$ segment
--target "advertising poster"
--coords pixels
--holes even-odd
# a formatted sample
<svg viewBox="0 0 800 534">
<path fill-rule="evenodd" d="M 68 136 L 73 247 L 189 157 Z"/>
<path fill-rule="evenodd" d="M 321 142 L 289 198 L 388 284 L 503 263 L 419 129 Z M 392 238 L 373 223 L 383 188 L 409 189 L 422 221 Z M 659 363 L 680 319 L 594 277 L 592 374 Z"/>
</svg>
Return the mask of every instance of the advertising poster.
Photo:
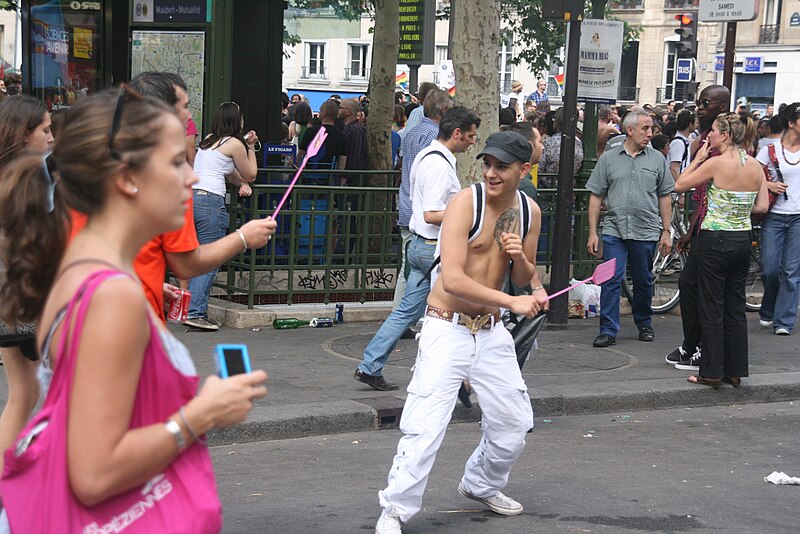
<svg viewBox="0 0 800 534">
<path fill-rule="evenodd" d="M 623 40 L 623 23 L 619 21 L 589 19 L 582 21 L 580 48 L 580 57 L 578 79 L 578 101 L 606 104 L 615 104 L 617 99 Z"/>
</svg>

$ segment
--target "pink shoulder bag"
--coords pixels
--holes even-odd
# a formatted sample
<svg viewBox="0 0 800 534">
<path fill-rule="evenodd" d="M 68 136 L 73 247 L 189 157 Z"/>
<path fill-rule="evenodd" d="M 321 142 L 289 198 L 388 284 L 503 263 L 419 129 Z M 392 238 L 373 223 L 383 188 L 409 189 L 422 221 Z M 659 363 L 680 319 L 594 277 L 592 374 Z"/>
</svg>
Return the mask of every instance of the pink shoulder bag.
<svg viewBox="0 0 800 534">
<path fill-rule="evenodd" d="M 221 507 L 217 493 L 211 460 L 206 446 L 197 442 L 181 453 L 169 467 L 142 486 L 117 495 L 95 506 L 83 506 L 70 488 L 67 459 L 67 427 L 70 395 L 83 324 L 93 294 L 102 282 L 121 273 L 110 269 L 91 274 L 68 304 L 52 382 L 42 409 L 28 424 L 14 445 L 5 452 L 5 466 L 0 486 L 12 533 L 52 533 L 57 532 L 90 534 L 109 533 L 217 533 L 222 528 Z M 157 327 L 150 318 L 150 340 L 145 353 L 129 428 L 136 428 L 162 422 L 195 396 L 199 378 L 185 376 L 173 367 L 162 345 Z"/>
</svg>

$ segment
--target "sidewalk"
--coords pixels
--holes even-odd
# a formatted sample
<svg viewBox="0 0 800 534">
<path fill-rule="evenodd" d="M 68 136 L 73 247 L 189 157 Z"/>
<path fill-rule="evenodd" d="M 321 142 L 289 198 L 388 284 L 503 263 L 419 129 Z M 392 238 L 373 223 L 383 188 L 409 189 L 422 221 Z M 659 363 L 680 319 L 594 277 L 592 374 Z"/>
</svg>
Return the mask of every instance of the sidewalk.
<svg viewBox="0 0 800 534">
<path fill-rule="evenodd" d="M 630 316 L 624 316 L 617 345 L 606 349 L 592 348 L 591 343 L 598 331 L 598 319 L 571 320 L 567 330 L 543 330 L 539 337 L 539 349 L 531 355 L 523 369 L 537 420 L 554 416 L 599 413 L 617 414 L 630 411 L 800 399 L 800 347 L 795 336 L 777 336 L 758 326 L 757 314 L 749 314 L 750 375 L 737 390 L 726 384 L 720 390 L 689 384 L 685 379 L 692 372 L 678 371 L 664 362 L 664 356 L 682 341 L 680 318 L 675 315 L 654 315 L 655 343 L 640 342 Z M 171 324 L 170 328 L 190 348 L 201 376 L 215 372 L 212 356 L 217 343 L 247 343 L 254 368 L 261 368 L 269 372 L 269 396 L 258 402 L 247 423 L 211 434 L 210 441 L 214 445 L 396 427 L 399 420 L 416 353 L 416 340 L 401 340 L 383 374 L 389 380 L 401 384 L 399 391 L 378 392 L 352 378 L 365 347 L 385 316 L 388 303 L 376 303 L 367 307 L 345 304 L 345 318 L 376 318 L 370 322 L 347 322 L 330 328 L 283 330 L 268 328 L 234 329 L 223 327 L 217 333 L 189 332 L 180 325 Z M 308 309 L 298 306 L 273 308 L 279 316 L 330 315 L 333 305 Z M 453 420 L 476 421 L 481 417 L 479 407 L 468 410 L 458 403 Z"/>
</svg>

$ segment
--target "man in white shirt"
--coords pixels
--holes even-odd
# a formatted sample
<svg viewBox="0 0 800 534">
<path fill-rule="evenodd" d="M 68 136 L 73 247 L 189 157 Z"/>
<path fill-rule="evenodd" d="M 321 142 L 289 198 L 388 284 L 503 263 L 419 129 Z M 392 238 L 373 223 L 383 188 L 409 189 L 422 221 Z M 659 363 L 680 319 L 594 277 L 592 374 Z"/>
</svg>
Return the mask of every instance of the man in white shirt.
<svg viewBox="0 0 800 534">
<path fill-rule="evenodd" d="M 688 110 L 682 110 L 678 115 L 676 122 L 678 129 L 675 136 L 670 144 L 668 156 L 669 168 L 674 180 L 677 180 L 679 176 L 688 166 L 690 162 L 690 147 L 691 141 L 689 137 L 694 128 L 695 118 L 694 113 Z"/>
<path fill-rule="evenodd" d="M 454 154 L 462 152 L 475 143 L 480 118 L 465 107 L 452 107 L 441 119 L 438 138 L 418 153 L 412 164 L 410 175 L 412 214 L 409 227 L 413 235 L 407 249 L 407 264 L 410 269 L 408 274 L 405 293 L 401 302 L 392 312 L 367 346 L 354 378 L 376 390 L 385 391 L 399 389 L 396 384 L 386 381 L 382 373 L 389 356 L 394 350 L 402 334 L 422 317 L 430 287 L 429 271 L 433 261 L 438 239 L 440 226 L 448 203 L 462 188 L 456 172 L 456 159 Z"/>
</svg>

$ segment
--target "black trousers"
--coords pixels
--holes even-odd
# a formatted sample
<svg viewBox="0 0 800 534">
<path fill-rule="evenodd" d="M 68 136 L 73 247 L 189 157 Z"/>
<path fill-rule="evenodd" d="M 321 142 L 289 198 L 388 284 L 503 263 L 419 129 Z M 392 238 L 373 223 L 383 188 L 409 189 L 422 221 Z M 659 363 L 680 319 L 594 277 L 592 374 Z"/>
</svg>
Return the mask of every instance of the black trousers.
<svg viewBox="0 0 800 534">
<path fill-rule="evenodd" d="M 698 282 L 698 237 L 692 237 L 688 256 L 678 281 L 680 296 L 679 301 L 684 338 L 682 348 L 690 355 L 694 353 L 695 348 L 701 346 L 701 331 L 698 302 L 699 289 Z"/>
<path fill-rule="evenodd" d="M 699 375 L 704 378 L 739 377 L 748 377 L 748 347 L 745 299 L 745 288 L 750 258 L 751 236 L 749 231 L 712 231 L 702 230 L 698 239 L 697 276 L 699 295 L 699 315 L 702 332 L 703 354 L 700 363 Z"/>
</svg>

